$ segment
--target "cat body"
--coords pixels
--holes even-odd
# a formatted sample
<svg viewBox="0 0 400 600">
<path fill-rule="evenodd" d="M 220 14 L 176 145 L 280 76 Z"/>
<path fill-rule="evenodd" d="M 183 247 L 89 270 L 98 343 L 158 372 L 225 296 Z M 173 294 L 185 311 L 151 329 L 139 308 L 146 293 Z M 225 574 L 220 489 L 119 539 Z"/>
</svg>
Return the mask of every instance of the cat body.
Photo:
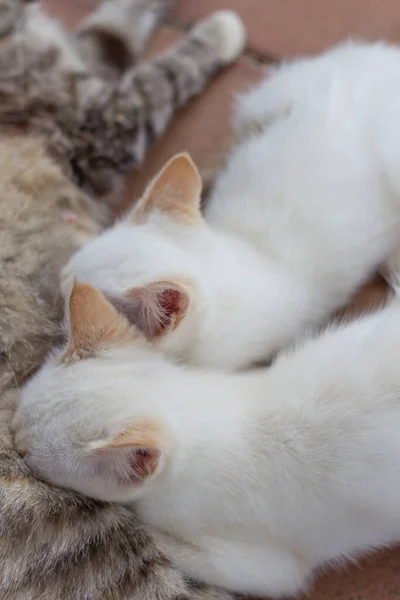
<svg viewBox="0 0 400 600">
<path fill-rule="evenodd" d="M 102 231 L 101 221 L 94 218 L 95 213 L 100 215 L 101 205 L 97 206 L 70 181 L 46 152 L 43 137 L 3 128 L 3 136 L 0 135 L 0 366 L 0 390 L 5 390 L 24 380 L 38 368 L 52 344 L 62 341 L 61 321 L 63 316 L 63 305 L 59 290 L 59 272 L 70 256 L 86 240 Z"/>
<path fill-rule="evenodd" d="M 242 25 L 232 12 L 219 13 L 197 25 L 191 33 L 163 56 L 153 61 L 135 66 L 133 49 L 130 63 L 122 66 L 111 60 L 106 51 L 116 45 L 129 51 L 137 37 L 135 48 L 139 51 L 149 35 L 158 15 L 169 4 L 163 0 L 149 2 L 120 0 L 105 3 L 73 34 L 68 34 L 35 4 L 26 6 L 19 2 L 20 11 L 15 14 L 16 3 L 9 3 L 10 13 L 1 13 L 7 35 L 0 39 L 0 168 L 1 172 L 0 227 L 0 391 L 25 380 L 41 363 L 52 344 L 59 342 L 62 302 L 59 287 L 59 272 L 73 252 L 110 222 L 117 191 L 128 168 L 142 161 L 149 143 L 164 130 L 176 109 L 201 90 L 211 75 L 237 53 L 243 41 Z M 7 15 L 14 18 L 14 28 L 6 29 Z M 97 75 L 105 70 L 109 73 L 107 78 Z"/>
<path fill-rule="evenodd" d="M 0 412 L 0 594 L 2 600 L 124 600 L 232 600 L 228 593 L 186 581 L 152 538 L 148 530 L 131 511 L 124 507 L 95 501 L 37 480 L 15 450 L 9 428 L 15 394 L 8 393 L 6 402 L 3 397 Z"/>
<path fill-rule="evenodd" d="M 192 185 L 181 186 L 182 177 L 190 179 L 189 167 L 168 165 L 160 175 L 164 188 L 155 181 L 141 200 L 147 211 L 134 209 L 123 222 L 76 253 L 63 273 L 66 280 L 72 273 L 113 297 L 136 298 L 141 287 L 143 298 L 151 282 L 190 282 L 188 311 L 176 327 L 157 339 L 157 343 L 174 358 L 198 365 L 235 369 L 267 360 L 304 331 L 325 322 L 332 313 L 346 304 L 362 283 L 379 269 L 388 276 L 397 268 L 400 231 L 399 129 L 400 108 L 396 100 L 400 91 L 400 50 L 389 45 L 348 43 L 314 58 L 300 60 L 274 70 L 265 81 L 239 101 L 236 125 L 240 139 L 223 172 L 219 175 L 202 219 L 199 213 L 197 176 L 191 175 Z M 258 130 L 244 134 L 256 122 Z M 151 313 L 144 300 L 143 311 Z"/>
<path fill-rule="evenodd" d="M 151 140 L 163 131 L 177 108 L 202 89 L 212 74 L 240 49 L 244 37 L 241 23 L 231 12 L 220 13 L 200 23 L 172 49 L 152 62 L 135 65 L 136 58 L 157 20 L 169 5 L 168 0 L 115 0 L 103 3 L 76 31 L 69 34 L 36 5 L 16 0 L 3 0 L 0 12 L 0 487 L 0 596 L 2 600 L 163 600 L 221 600 L 230 597 L 222 592 L 189 583 L 173 566 L 132 512 L 117 506 L 93 502 L 35 479 L 17 453 L 8 428 L 12 410 L 8 408 L 9 396 L 37 370 L 54 344 L 60 344 L 64 337 L 61 325 L 63 309 L 59 272 L 73 252 L 110 223 L 116 200 L 115 194 L 127 169 L 142 159 Z"/>
<path fill-rule="evenodd" d="M 14 424 L 17 445 L 29 466 L 43 478 L 99 499 L 132 503 L 142 519 L 151 526 L 160 543 L 187 576 L 240 593 L 279 597 L 303 591 L 319 567 L 357 557 L 362 553 L 400 541 L 400 441 L 400 380 L 397 359 L 400 342 L 400 305 L 397 297 L 387 308 L 349 324 L 328 329 L 319 338 L 307 340 L 290 352 L 280 355 L 271 368 L 233 374 L 174 365 L 151 346 L 139 330 L 131 326 L 99 291 L 85 284 L 75 283 L 69 299 L 69 341 L 24 388 Z"/>
</svg>

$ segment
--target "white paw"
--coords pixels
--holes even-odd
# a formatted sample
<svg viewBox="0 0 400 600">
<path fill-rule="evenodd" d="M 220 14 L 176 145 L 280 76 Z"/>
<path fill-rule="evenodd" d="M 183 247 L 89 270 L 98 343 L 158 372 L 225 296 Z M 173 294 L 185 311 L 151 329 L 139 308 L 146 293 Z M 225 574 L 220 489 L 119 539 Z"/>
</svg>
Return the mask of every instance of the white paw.
<svg viewBox="0 0 400 600">
<path fill-rule="evenodd" d="M 244 49 L 246 38 L 246 32 L 245 27 L 241 19 L 234 11 L 228 10 L 222 10 L 212 14 L 213 15 L 197 25 L 196 29 L 201 35 L 205 35 L 207 38 L 214 37 L 217 44 L 217 50 L 219 59 L 225 64 L 229 64 L 239 56 Z"/>
</svg>

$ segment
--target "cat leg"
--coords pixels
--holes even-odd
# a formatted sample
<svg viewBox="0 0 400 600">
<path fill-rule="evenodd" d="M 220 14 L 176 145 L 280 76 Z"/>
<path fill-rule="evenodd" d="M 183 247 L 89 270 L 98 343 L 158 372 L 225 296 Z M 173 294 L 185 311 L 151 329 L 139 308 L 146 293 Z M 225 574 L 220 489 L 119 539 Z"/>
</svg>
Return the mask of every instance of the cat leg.
<svg viewBox="0 0 400 600">
<path fill-rule="evenodd" d="M 220 11 L 196 25 L 185 39 L 170 49 L 165 54 L 146 64 L 141 65 L 126 76 L 120 87 L 121 93 L 128 98 L 139 92 L 141 102 L 143 125 L 138 137 L 143 136 L 143 143 L 137 146 L 134 162 L 143 161 L 145 151 L 152 140 L 162 134 L 177 109 L 182 106 L 192 97 L 199 94 L 217 70 L 236 59 L 243 49 L 244 41 L 244 28 L 239 18 L 232 11 Z"/>
<path fill-rule="evenodd" d="M 272 545 L 222 540 L 214 538 L 203 539 L 201 547 L 187 542 L 183 542 L 171 536 L 157 533 L 156 538 L 162 549 L 173 561 L 184 574 L 191 578 L 208 584 L 222 587 L 234 593 L 275 597 L 288 596 L 304 591 L 311 578 L 312 572 L 311 567 L 294 555 Z"/>
<path fill-rule="evenodd" d="M 80 25 L 76 32 L 76 36 L 80 52 L 86 63 L 94 74 L 109 79 L 117 78 L 125 71 L 134 64 L 144 48 L 153 30 L 163 18 L 174 0 L 106 0 Z"/>
<path fill-rule="evenodd" d="M 140 65 L 128 71 L 115 86 L 92 77 L 79 83 L 78 97 L 80 120 L 73 130 L 68 122 L 67 137 L 75 153 L 70 159 L 78 186 L 84 185 L 84 189 L 91 195 L 98 198 L 103 197 L 114 191 L 128 169 L 142 162 L 150 144 L 163 133 L 178 108 L 182 106 L 192 97 L 200 93 L 211 77 L 218 69 L 234 60 L 242 51 L 245 38 L 244 27 L 239 18 L 232 11 L 221 11 L 197 24 L 184 39 L 155 60 Z M 81 123 L 85 125 L 85 137 L 81 131 Z"/>
</svg>

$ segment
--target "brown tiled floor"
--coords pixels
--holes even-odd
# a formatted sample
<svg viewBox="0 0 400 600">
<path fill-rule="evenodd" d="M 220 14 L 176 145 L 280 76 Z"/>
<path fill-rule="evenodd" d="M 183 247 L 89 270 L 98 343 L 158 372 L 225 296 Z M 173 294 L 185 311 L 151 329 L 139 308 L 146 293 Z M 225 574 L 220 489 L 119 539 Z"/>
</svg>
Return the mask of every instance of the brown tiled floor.
<svg viewBox="0 0 400 600">
<path fill-rule="evenodd" d="M 192 22 L 218 8 L 231 8 L 237 10 L 242 16 L 248 28 L 249 34 L 249 48 L 261 55 L 273 58 L 291 57 L 301 53 L 316 53 L 351 35 L 368 39 L 377 39 L 384 38 L 394 42 L 400 38 L 400 3 L 396 0 L 179 0 L 174 14 L 183 21 Z"/>
<path fill-rule="evenodd" d="M 350 35 L 374 39 L 383 38 L 392 41 L 400 41 L 400 0 L 179 0 L 172 19 L 173 28 L 162 28 L 154 36 L 149 53 L 154 52 L 174 41 L 181 35 L 180 23 L 190 23 L 218 8 L 231 8 L 239 11 L 248 27 L 248 53 L 239 62 L 216 77 L 205 93 L 180 113 L 163 137 L 153 146 L 143 166 L 129 177 L 123 200 L 124 207 L 138 197 L 148 178 L 176 151 L 186 149 L 191 152 L 206 179 L 211 179 L 230 144 L 229 107 L 235 92 L 245 89 L 259 79 L 265 70 L 265 63 L 272 59 L 316 52 Z M 356 566 L 349 566 L 337 572 L 330 572 L 319 578 L 308 598 L 312 600 L 383 600 L 400 597 L 400 549 L 374 555 Z M 97 4 L 98 0 L 44 0 L 44 4 L 52 13 L 61 17 L 68 26 L 72 26 L 78 19 Z M 352 314 L 382 302 L 386 293 L 385 285 L 377 279 L 359 293 L 348 311 Z"/>
</svg>

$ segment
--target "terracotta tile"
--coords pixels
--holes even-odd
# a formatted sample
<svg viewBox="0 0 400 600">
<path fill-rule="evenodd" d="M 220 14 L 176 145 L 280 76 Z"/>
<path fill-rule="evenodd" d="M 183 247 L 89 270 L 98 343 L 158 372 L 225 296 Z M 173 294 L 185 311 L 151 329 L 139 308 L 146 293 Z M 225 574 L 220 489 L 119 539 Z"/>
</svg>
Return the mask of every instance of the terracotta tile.
<svg viewBox="0 0 400 600">
<path fill-rule="evenodd" d="M 367 39 L 378 39 L 382 38 L 392 41 L 400 41 L 400 3 L 396 0 L 295 0 L 200 0 L 179 0 L 174 14 L 182 20 L 191 22 L 215 10 L 229 8 L 239 11 L 247 26 L 249 39 L 248 46 L 251 50 L 271 58 L 290 57 L 300 54 L 318 52 L 351 35 L 363 37 Z"/>
<path fill-rule="evenodd" d="M 178 30 L 174 28 L 164 26 L 166 27 L 160 27 L 152 37 L 146 49 L 145 48 L 144 59 L 150 60 L 167 49 L 172 45 L 180 40 L 184 35 Z"/>
<path fill-rule="evenodd" d="M 124 207 L 140 196 L 149 179 L 156 173 L 171 156 L 177 152 L 186 150 L 191 154 L 201 171 L 206 185 L 214 173 L 218 170 L 231 143 L 230 116 L 235 92 L 246 89 L 260 79 L 264 71 L 245 58 L 234 65 L 217 74 L 206 90 L 191 102 L 178 113 L 163 136 L 152 146 L 143 165 L 133 171 L 128 180 L 127 189 L 124 195 Z M 164 28 L 156 34 L 150 48 L 150 55 L 154 53 L 177 39 L 177 32 Z"/>
<path fill-rule="evenodd" d="M 400 599 L 400 548 L 378 553 L 351 566 L 347 565 L 338 570 L 329 570 L 318 578 L 307 594 L 301 596 L 296 600 L 396 600 Z M 261 600 L 247 598 L 243 600 Z"/>
<path fill-rule="evenodd" d="M 360 562 L 358 566 L 347 567 L 338 572 L 330 571 L 319 579 L 311 591 L 303 600 L 335 600 L 339 598 L 343 600 L 394 600 L 400 598 L 400 548 L 380 553 Z"/>
</svg>

